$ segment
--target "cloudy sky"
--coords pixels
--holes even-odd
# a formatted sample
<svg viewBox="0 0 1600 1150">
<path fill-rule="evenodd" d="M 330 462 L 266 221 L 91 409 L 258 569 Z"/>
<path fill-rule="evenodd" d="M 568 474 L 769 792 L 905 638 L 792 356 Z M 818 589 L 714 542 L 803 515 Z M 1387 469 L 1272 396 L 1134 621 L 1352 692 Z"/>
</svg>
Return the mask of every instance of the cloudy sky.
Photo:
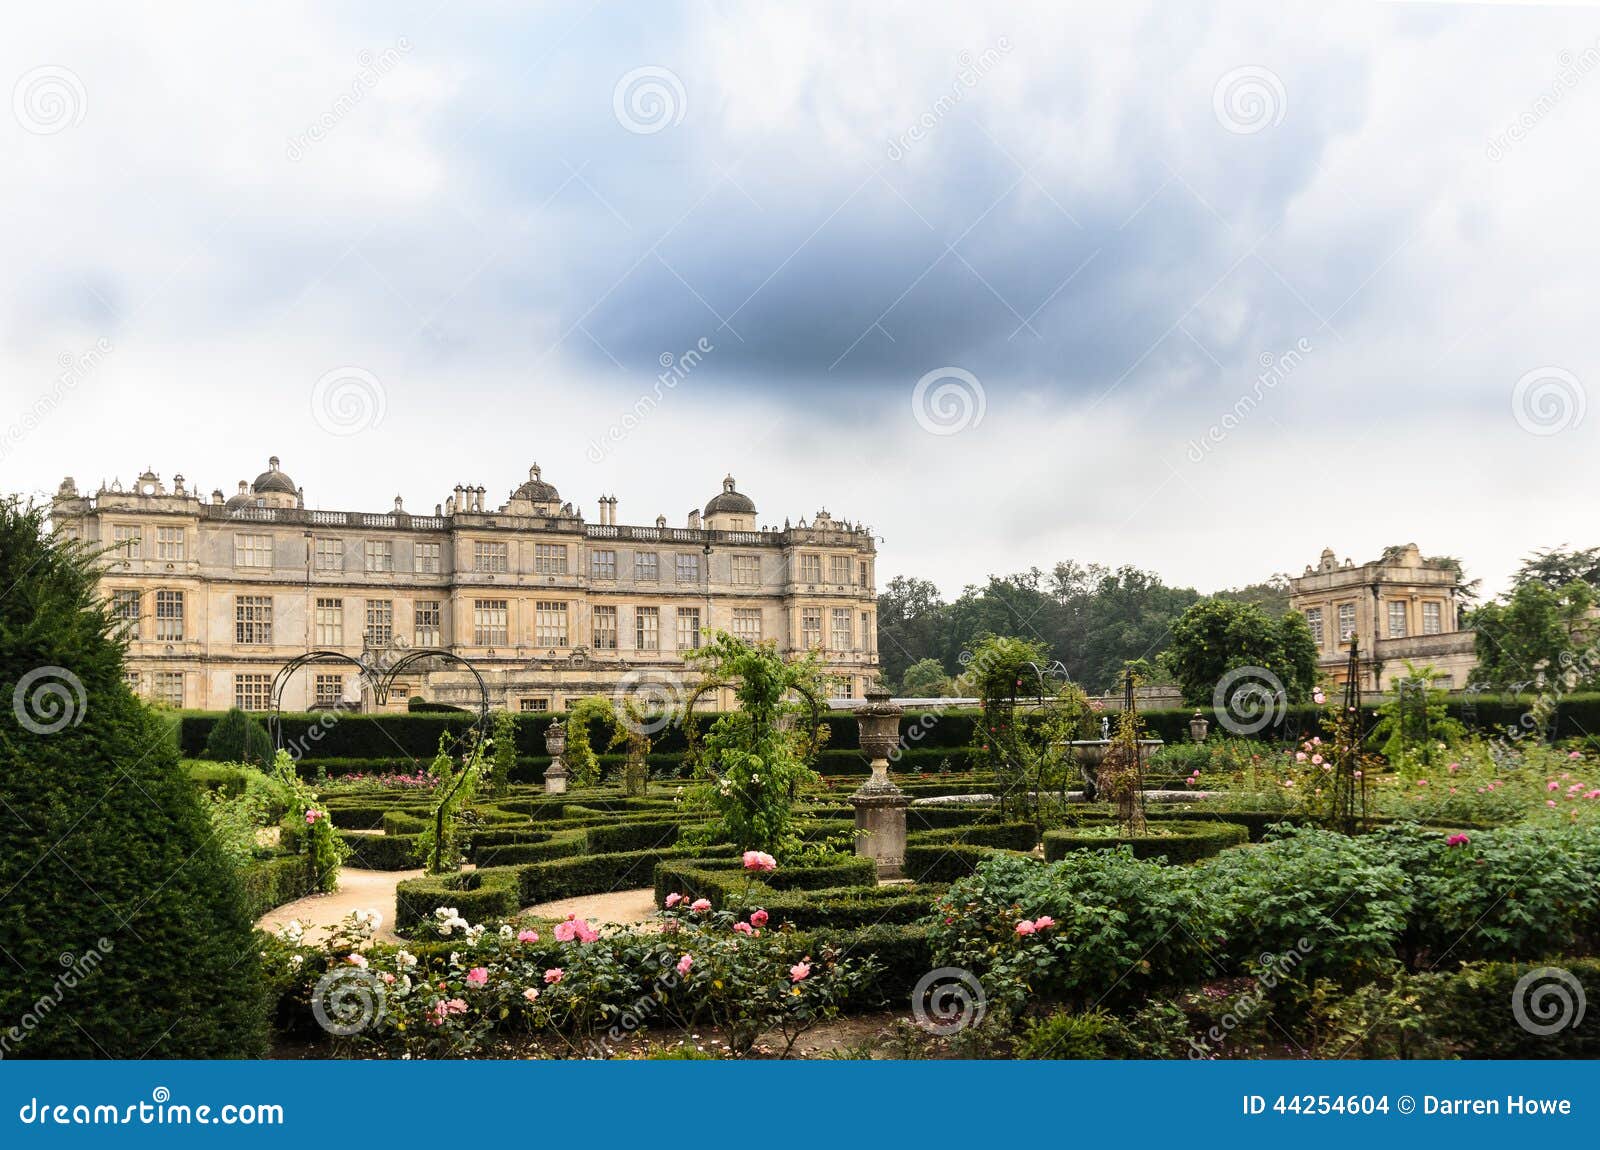
<svg viewBox="0 0 1600 1150">
<path fill-rule="evenodd" d="M 1327 545 L 1363 561 L 1395 541 L 1461 557 L 1492 591 L 1533 547 L 1600 542 L 1592 493 L 1600 476 L 1588 390 L 1600 377 L 1594 332 L 1600 120 L 1600 12 L 1590 8 L 1423 5 L 561 4 L 426 3 L 357 5 L 35 5 L 9 14 L 0 57 L 0 418 L 0 489 L 48 493 L 68 473 L 88 488 L 146 467 L 229 492 L 276 453 L 315 507 L 431 510 L 456 483 L 482 484 L 497 503 L 533 463 L 592 518 L 601 493 L 616 493 L 623 522 L 681 521 L 731 471 L 770 524 L 828 510 L 870 523 L 881 537 L 881 573 L 929 576 L 945 589 L 1060 558 L 1141 565 L 1203 590 L 1300 570 Z"/>
</svg>

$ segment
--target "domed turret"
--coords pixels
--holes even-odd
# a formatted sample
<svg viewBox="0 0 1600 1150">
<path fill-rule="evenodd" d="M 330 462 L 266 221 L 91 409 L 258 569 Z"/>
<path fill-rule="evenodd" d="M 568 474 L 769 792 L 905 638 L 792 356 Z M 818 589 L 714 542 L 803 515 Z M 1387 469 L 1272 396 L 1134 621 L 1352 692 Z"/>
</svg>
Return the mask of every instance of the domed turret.
<svg viewBox="0 0 1600 1150">
<path fill-rule="evenodd" d="M 706 504 L 704 513 L 706 526 L 713 530 L 753 530 L 756 506 L 750 498 L 736 490 L 734 477 L 730 474 L 723 480 L 723 489 Z"/>
<path fill-rule="evenodd" d="M 530 467 L 528 480 L 513 491 L 511 495 L 512 503 L 522 502 L 531 503 L 536 511 L 548 514 L 554 513 L 560 508 L 561 498 L 557 489 L 551 484 L 542 479 L 541 467 L 536 463 Z"/>
<path fill-rule="evenodd" d="M 291 478 L 281 470 L 279 458 L 274 456 L 269 459 L 268 469 L 257 476 L 247 490 L 240 493 L 247 497 L 246 501 L 259 506 L 287 508 L 293 508 L 299 505 L 299 491 Z M 229 505 L 233 506 L 240 496 L 229 499 Z"/>
</svg>

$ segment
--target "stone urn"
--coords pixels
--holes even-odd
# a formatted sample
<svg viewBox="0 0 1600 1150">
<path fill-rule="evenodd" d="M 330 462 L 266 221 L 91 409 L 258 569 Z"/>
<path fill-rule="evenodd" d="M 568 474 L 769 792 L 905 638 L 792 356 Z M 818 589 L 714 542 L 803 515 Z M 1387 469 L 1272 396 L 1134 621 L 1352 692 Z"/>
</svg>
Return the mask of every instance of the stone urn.
<svg viewBox="0 0 1600 1150">
<path fill-rule="evenodd" d="M 889 693 L 880 689 L 867 691 L 865 704 L 856 710 L 860 747 L 870 761 L 871 777 L 849 798 L 855 809 L 856 855 L 875 859 L 879 878 L 899 878 L 903 873 L 906 838 L 906 817 L 909 799 L 888 777 L 889 757 L 899 746 L 899 727 L 903 709 L 891 701 Z"/>
<path fill-rule="evenodd" d="M 551 721 L 546 729 L 544 737 L 546 749 L 552 760 L 545 772 L 544 785 L 546 794 L 563 794 L 567 792 L 568 772 L 562 758 L 567 737 L 565 722 L 558 718 Z"/>
</svg>

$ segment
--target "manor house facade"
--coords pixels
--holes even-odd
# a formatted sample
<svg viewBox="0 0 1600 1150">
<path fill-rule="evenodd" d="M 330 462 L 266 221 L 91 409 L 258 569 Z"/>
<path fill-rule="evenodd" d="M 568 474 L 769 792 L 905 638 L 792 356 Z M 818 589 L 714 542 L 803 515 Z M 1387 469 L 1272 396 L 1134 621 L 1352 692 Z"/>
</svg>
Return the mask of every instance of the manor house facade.
<svg viewBox="0 0 1600 1150">
<path fill-rule="evenodd" d="M 1415 544 L 1392 548 L 1377 560 L 1357 566 L 1349 559 L 1339 561 L 1331 549 L 1324 550 L 1316 566 L 1308 566 L 1302 576 L 1290 579 L 1292 609 L 1304 614 L 1317 644 L 1320 668 L 1337 684 L 1347 680 L 1351 638 L 1358 640 L 1360 686 L 1367 691 L 1389 691 L 1395 679 L 1405 677 L 1407 661 L 1418 667 L 1430 666 L 1443 674 L 1438 685 L 1451 689 L 1466 689 L 1476 665 L 1474 633 L 1460 628 L 1461 576 L 1453 564 L 1424 558 Z"/>
<path fill-rule="evenodd" d="M 622 524 L 615 497 L 601 497 L 597 522 L 588 520 L 543 479 L 537 464 L 501 506 L 489 507 L 484 486 L 458 486 L 431 514 L 412 515 L 398 496 L 390 511 L 308 510 L 305 495 L 273 458 L 264 472 L 226 499 L 220 490 L 205 499 L 176 475 L 169 486 L 148 469 L 127 491 L 116 482 L 88 496 L 64 479 L 51 507 L 56 528 L 101 549 L 102 590 L 129 637 L 129 684 L 146 697 L 178 708 L 268 710 L 274 675 L 291 660 L 310 651 L 336 651 L 383 669 L 416 648 L 442 649 L 469 661 L 488 684 L 491 706 L 524 711 L 559 710 L 581 696 L 634 690 L 655 706 L 673 706 L 696 678 L 682 658 L 717 631 L 775 643 L 783 653 L 817 650 L 838 697 L 860 697 L 877 674 L 874 536 L 868 528 L 819 512 L 808 522 L 760 527 L 754 502 L 728 476 L 704 508 L 690 511 L 683 526 Z M 475 708 L 479 696 L 472 670 L 431 659 L 398 673 L 382 705 L 358 667 L 324 662 L 295 671 L 282 687 L 285 710 L 349 707 L 404 709 L 409 696 Z"/>
</svg>

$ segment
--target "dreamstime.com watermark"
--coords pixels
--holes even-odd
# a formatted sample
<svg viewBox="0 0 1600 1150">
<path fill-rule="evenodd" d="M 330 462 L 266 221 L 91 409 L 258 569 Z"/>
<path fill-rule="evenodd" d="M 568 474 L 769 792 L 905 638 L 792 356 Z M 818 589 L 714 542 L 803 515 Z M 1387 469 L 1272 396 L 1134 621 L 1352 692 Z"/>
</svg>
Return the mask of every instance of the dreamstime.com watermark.
<svg viewBox="0 0 1600 1150">
<path fill-rule="evenodd" d="M 32 669 L 20 677 L 12 693 L 13 714 L 20 726 L 36 735 L 51 735 L 69 726 L 76 726 L 82 722 L 87 710 L 87 695 L 81 679 L 69 669 L 51 665 Z"/>
<path fill-rule="evenodd" d="M 682 123 L 687 110 L 687 95 L 682 80 L 674 71 L 662 66 L 651 65 L 633 69 L 618 79 L 613 92 L 613 111 L 618 124 L 634 135 L 651 135 Z"/>
<path fill-rule="evenodd" d="M 289 138 L 285 150 L 287 158 L 294 163 L 300 161 L 313 146 L 320 143 L 391 73 L 397 68 L 412 47 L 408 39 L 401 35 L 394 45 L 376 54 L 364 49 L 356 57 L 359 69 L 347 90 L 336 96 L 327 109 L 321 113 L 300 133 Z"/>
<path fill-rule="evenodd" d="M 100 367 L 113 350 L 111 342 L 102 337 L 86 351 L 76 354 L 62 351 L 57 361 L 59 372 L 49 390 L 35 399 L 16 421 L 0 429 L 0 461 L 4 460 L 12 450 L 58 408 L 65 399 L 96 369 Z"/>
<path fill-rule="evenodd" d="M 986 411 L 986 392 L 981 382 L 972 372 L 959 367 L 947 366 L 929 371 L 916 382 L 911 395 L 911 409 L 917 424 L 930 434 L 943 437 L 955 435 L 980 425 Z"/>
<path fill-rule="evenodd" d="M 918 143 L 928 138 L 1012 49 L 1012 45 L 1007 37 L 1000 36 L 994 45 L 975 55 L 970 50 L 964 50 L 956 56 L 958 70 L 946 92 L 942 94 L 904 131 L 889 141 L 886 151 L 887 159 L 898 162 Z"/>
<path fill-rule="evenodd" d="M 618 421 L 607 428 L 597 437 L 591 438 L 585 455 L 591 463 L 600 463 L 653 413 L 667 395 L 690 377 L 716 346 L 706 337 L 701 337 L 690 349 L 676 356 L 669 352 L 662 352 L 658 360 L 661 368 L 650 391 L 639 396 L 631 408 L 624 412 Z"/>
<path fill-rule="evenodd" d="M 1491 137 L 1485 147 L 1486 156 L 1493 163 L 1499 162 L 1557 107 L 1568 93 L 1576 89 L 1583 80 L 1600 65 L 1600 39 L 1595 44 L 1578 53 L 1562 52 L 1557 57 L 1558 71 L 1550 86 L 1541 92 L 1499 133 Z"/>
<path fill-rule="evenodd" d="M 914 986 L 911 996 L 911 1007 L 914 1022 L 926 1032 L 939 1037 L 947 1037 L 981 1023 L 986 1013 L 986 995 L 978 978 L 965 968 L 939 967 L 923 975 Z"/>
<path fill-rule="evenodd" d="M 1260 65 L 1247 65 L 1233 69 L 1219 77 L 1213 89 L 1213 111 L 1219 123 L 1229 132 L 1242 135 L 1255 134 L 1282 123 L 1287 110 L 1287 93 L 1281 78 L 1272 70 Z"/>
<path fill-rule="evenodd" d="M 108 938 L 100 937 L 90 950 L 81 955 L 64 952 L 59 955 L 59 963 L 64 969 L 55 977 L 49 990 L 37 998 L 19 1020 L 7 1030 L 0 1034 L 0 1059 L 12 1056 L 31 1034 L 47 1021 L 50 1014 L 64 1002 L 78 985 L 98 968 L 105 956 L 110 955 L 115 946 Z"/>
<path fill-rule="evenodd" d="M 152 1090 L 150 1100 L 121 1105 L 102 1103 L 54 1102 L 33 1097 L 19 1108 L 18 1120 L 25 1125 L 116 1126 L 264 1125 L 281 1126 L 285 1124 L 284 1106 L 274 1103 L 226 1103 L 219 1106 L 207 1105 L 171 1104 L 171 1091 L 162 1085 Z"/>
<path fill-rule="evenodd" d="M 1276 356 L 1269 352 L 1262 352 L 1258 361 L 1262 369 L 1255 378 L 1249 390 L 1240 395 L 1230 410 L 1223 415 L 1218 423 L 1210 426 L 1200 438 L 1190 440 L 1187 449 L 1187 457 L 1191 463 L 1199 463 L 1226 440 L 1227 436 L 1243 424 L 1267 396 L 1295 372 L 1314 349 L 1310 339 L 1300 338 L 1292 348 Z"/>
<path fill-rule="evenodd" d="M 1280 955 L 1268 953 L 1259 956 L 1260 968 L 1251 987 L 1234 999 L 1220 1019 L 1199 1037 L 1189 1037 L 1189 1058 L 1194 1059 L 1214 1058 L 1233 1031 L 1251 1019 L 1262 1007 L 1275 989 L 1287 978 L 1315 948 L 1311 939 L 1301 937 L 1289 951 Z"/>
<path fill-rule="evenodd" d="M 12 93 L 13 114 L 19 125 L 29 133 L 42 136 L 53 135 L 81 124 L 87 113 L 87 91 L 80 77 L 72 69 L 58 65 L 42 65 L 23 73 L 15 83 Z"/>
<path fill-rule="evenodd" d="M 1576 375 L 1561 367 L 1546 365 L 1534 369 L 1521 376 L 1513 386 L 1511 401 L 1513 416 L 1522 430 L 1540 437 L 1549 437 L 1580 426 L 1586 411 L 1586 388 Z"/>
<path fill-rule="evenodd" d="M 1240 737 L 1250 737 L 1278 722 L 1287 711 L 1287 696 L 1282 680 L 1269 669 L 1258 666 L 1245 666 L 1232 669 L 1225 673 L 1214 688 L 1212 704 L 1218 723 L 1231 733 Z"/>
<path fill-rule="evenodd" d="M 1511 1002 L 1513 1016 L 1522 1029 L 1537 1036 L 1549 1036 L 1580 1025 L 1586 1012 L 1586 997 L 1581 981 L 1567 969 L 1555 967 L 1541 967 L 1529 971 L 1519 979 L 1512 991 Z"/>
</svg>

